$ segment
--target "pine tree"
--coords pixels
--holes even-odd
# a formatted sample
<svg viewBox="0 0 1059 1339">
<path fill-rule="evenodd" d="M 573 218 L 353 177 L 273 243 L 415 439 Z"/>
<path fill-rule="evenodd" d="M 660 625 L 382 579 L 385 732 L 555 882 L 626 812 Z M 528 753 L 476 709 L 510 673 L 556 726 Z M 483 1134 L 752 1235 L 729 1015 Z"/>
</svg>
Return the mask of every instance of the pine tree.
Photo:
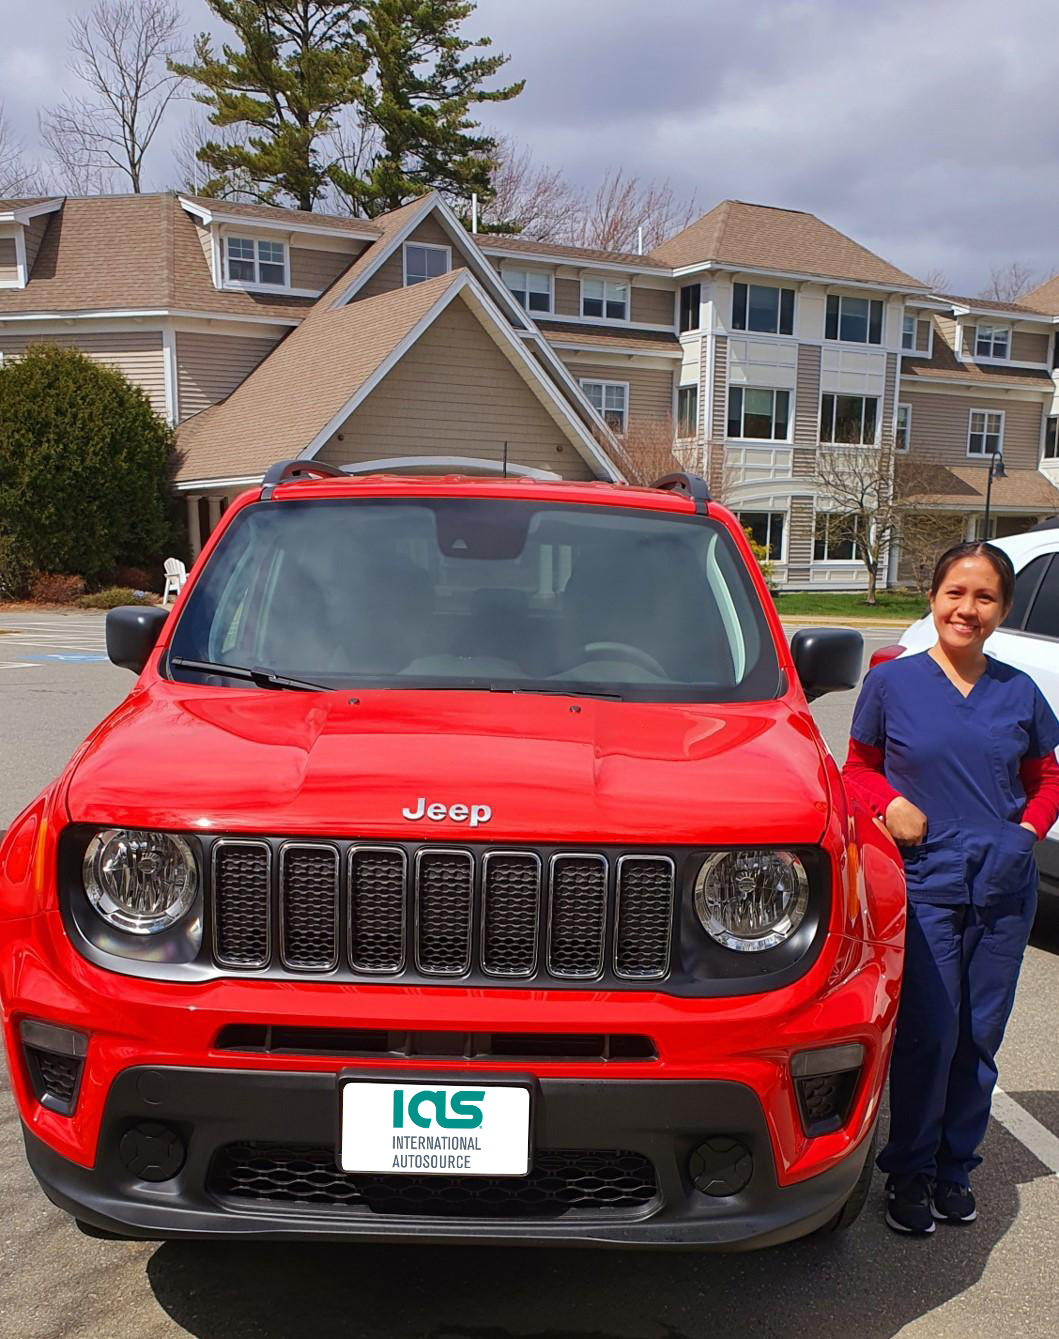
<svg viewBox="0 0 1059 1339">
<path fill-rule="evenodd" d="M 464 62 L 463 53 L 491 46 L 487 36 L 473 41 L 459 36 L 459 26 L 477 8 L 472 0 L 367 0 L 355 28 L 368 56 L 370 71 L 363 90 L 359 116 L 376 134 L 375 150 L 365 171 L 357 176 L 334 166 L 329 175 L 359 213 L 373 218 L 433 189 L 465 203 L 475 191 L 484 202 L 492 197 L 491 177 L 499 143 L 489 134 L 473 134 L 480 126 L 468 113 L 478 103 L 507 101 L 522 92 L 524 80 L 490 91 L 480 87 L 508 62 L 507 55 L 473 56 Z"/>
<path fill-rule="evenodd" d="M 321 152 L 341 110 L 360 101 L 367 64 L 364 49 L 354 30 L 359 6 L 344 0 L 206 0 L 211 10 L 235 30 L 243 49 L 224 43 L 220 59 L 214 54 L 209 34 L 196 38 L 194 64 L 172 63 L 170 69 L 203 86 L 195 100 L 210 108 L 209 122 L 218 128 L 236 127 L 242 132 L 231 142 L 206 141 L 196 155 L 213 173 L 203 188 L 206 195 L 247 194 L 264 203 L 279 203 L 288 198 L 303 210 L 312 210 L 328 188 L 326 152 Z"/>
</svg>

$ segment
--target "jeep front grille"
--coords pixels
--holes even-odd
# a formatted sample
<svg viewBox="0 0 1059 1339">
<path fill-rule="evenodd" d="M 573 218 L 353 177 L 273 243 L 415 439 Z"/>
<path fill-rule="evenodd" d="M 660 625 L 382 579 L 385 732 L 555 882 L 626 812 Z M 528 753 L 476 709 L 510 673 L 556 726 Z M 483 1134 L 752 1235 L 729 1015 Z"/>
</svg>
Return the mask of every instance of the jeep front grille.
<svg viewBox="0 0 1059 1339">
<path fill-rule="evenodd" d="M 359 976 L 412 974 L 431 979 L 463 979 L 473 974 L 514 983 L 544 976 L 573 982 L 598 980 L 610 973 L 623 980 L 660 980 L 669 972 L 675 908 L 675 863 L 664 855 L 624 855 L 614 860 L 598 852 L 561 852 L 545 856 L 534 851 L 433 846 L 414 847 L 301 841 L 277 843 L 277 857 L 267 841 L 222 839 L 213 845 L 211 898 L 213 955 L 218 966 L 237 971 L 279 970 L 291 974 L 344 970 Z"/>
</svg>

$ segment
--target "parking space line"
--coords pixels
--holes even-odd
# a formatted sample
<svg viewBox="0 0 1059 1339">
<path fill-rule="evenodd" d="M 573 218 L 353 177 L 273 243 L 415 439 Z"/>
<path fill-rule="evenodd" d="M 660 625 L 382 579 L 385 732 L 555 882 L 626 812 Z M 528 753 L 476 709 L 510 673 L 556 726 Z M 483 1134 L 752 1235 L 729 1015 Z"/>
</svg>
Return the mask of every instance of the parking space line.
<svg viewBox="0 0 1059 1339">
<path fill-rule="evenodd" d="M 997 1086 L 993 1093 L 992 1115 L 1025 1147 L 1056 1176 L 1059 1176 L 1059 1138 L 1039 1122 L 1004 1091 Z"/>
<path fill-rule="evenodd" d="M 39 663 L 29 662 L 0 662 L 0 670 L 5 669 L 10 669 L 33 668 L 39 667 Z"/>
</svg>

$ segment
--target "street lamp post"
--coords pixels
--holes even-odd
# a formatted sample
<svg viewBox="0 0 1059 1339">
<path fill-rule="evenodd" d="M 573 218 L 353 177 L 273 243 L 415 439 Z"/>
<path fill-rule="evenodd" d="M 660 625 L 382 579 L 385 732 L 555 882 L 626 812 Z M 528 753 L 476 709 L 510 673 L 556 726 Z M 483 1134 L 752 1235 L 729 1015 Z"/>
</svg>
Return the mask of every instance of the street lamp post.
<svg viewBox="0 0 1059 1339">
<path fill-rule="evenodd" d="M 988 472 L 986 501 L 985 505 L 983 539 L 989 541 L 989 527 L 992 483 L 994 478 L 1005 478 L 1006 474 L 1003 463 L 1002 452 L 996 451 L 991 454 Z"/>
</svg>

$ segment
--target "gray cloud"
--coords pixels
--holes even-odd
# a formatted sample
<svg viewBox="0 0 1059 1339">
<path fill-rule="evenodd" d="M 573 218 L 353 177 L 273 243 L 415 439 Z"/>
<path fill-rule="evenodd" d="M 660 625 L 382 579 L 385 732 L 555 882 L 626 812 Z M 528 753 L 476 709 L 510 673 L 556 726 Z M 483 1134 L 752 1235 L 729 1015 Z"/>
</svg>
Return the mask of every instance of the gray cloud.
<svg viewBox="0 0 1059 1339">
<path fill-rule="evenodd" d="M 535 156 L 590 189 L 610 166 L 649 178 L 666 178 L 705 209 L 728 196 L 811 211 L 913 274 L 941 267 L 957 291 L 975 291 L 985 282 L 991 265 L 1017 259 L 1044 276 L 1059 267 L 1059 246 L 1053 241 L 1059 130 L 1054 91 L 1059 84 L 1059 50 L 1052 39 L 1055 6 L 1048 0 L 1020 0 L 999 9 L 991 0 L 725 0 L 481 0 L 467 31 L 488 34 L 511 59 L 504 76 L 527 78 L 526 92 L 514 102 L 482 108 L 486 124 L 529 145 Z M 0 93 L 14 129 L 34 147 L 37 105 L 64 87 L 66 22 L 86 0 L 0 0 L 7 41 L 0 53 Z M 180 0 L 192 32 L 216 25 L 203 0 Z M 165 181 L 169 167 L 161 154 L 154 167 L 157 185 Z"/>
</svg>

